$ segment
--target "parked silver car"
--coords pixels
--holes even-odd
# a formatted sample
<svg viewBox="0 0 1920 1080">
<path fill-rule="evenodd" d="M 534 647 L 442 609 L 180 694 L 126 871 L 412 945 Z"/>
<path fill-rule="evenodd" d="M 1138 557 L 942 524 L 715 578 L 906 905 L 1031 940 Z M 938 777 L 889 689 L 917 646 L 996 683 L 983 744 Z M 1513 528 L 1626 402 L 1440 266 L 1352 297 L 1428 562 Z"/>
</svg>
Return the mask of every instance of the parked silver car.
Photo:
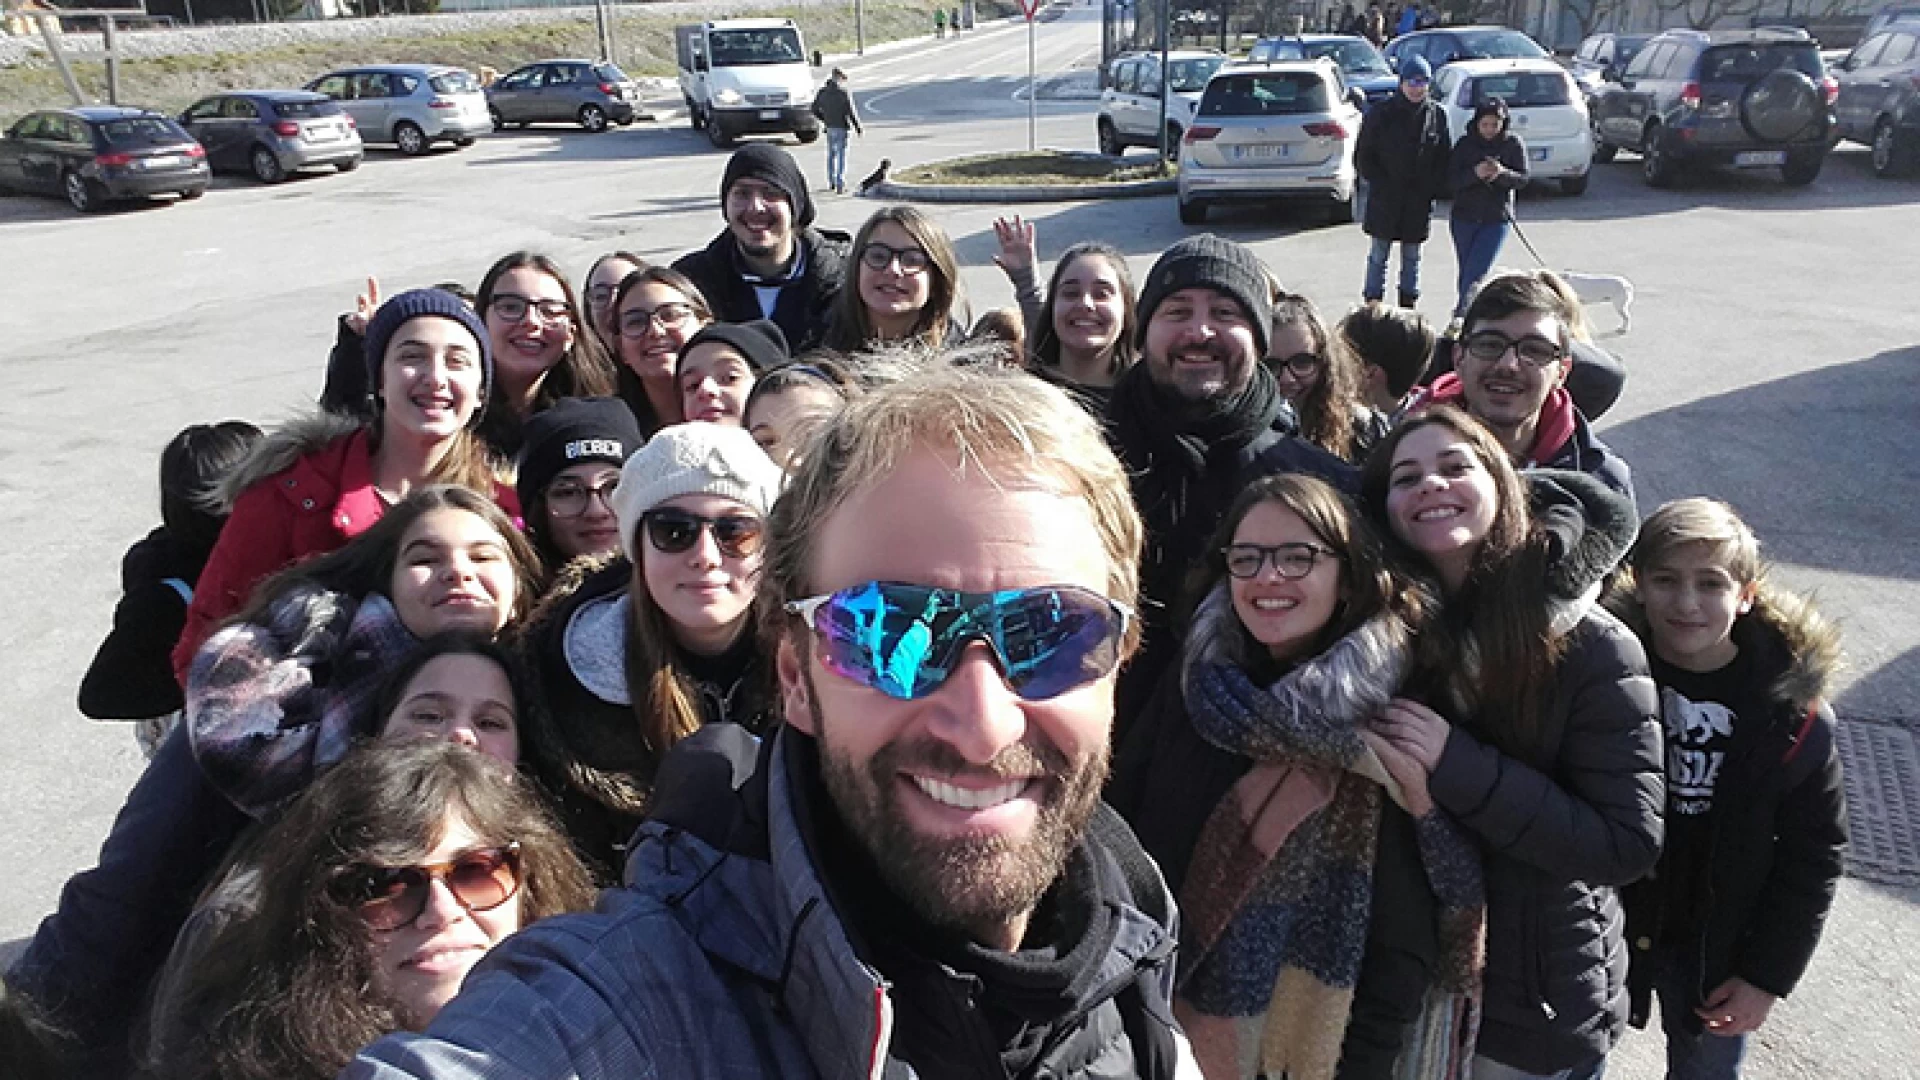
<svg viewBox="0 0 1920 1080">
<path fill-rule="evenodd" d="M 1222 68 L 1207 84 L 1194 119 L 1181 144 L 1177 185 L 1179 216 L 1187 224 L 1203 223 L 1209 206 L 1219 202 L 1297 199 L 1318 205 L 1332 222 L 1350 221 L 1357 177 L 1353 147 L 1360 128 L 1364 93 L 1347 87 L 1335 62 L 1324 59 Z"/>
<path fill-rule="evenodd" d="M 588 132 L 604 132 L 610 124 L 629 125 L 635 120 L 638 88 L 616 65 L 602 61 L 561 59 L 535 62 L 515 70 L 489 85 L 485 92 L 496 128 L 539 122 L 576 123 Z"/>
<path fill-rule="evenodd" d="M 381 65 L 338 70 L 315 79 L 305 88 L 334 99 L 356 123 L 363 141 L 392 143 L 408 156 L 425 153 L 435 141 L 449 141 L 462 148 L 494 127 L 477 77 L 464 69 L 439 65 Z"/>
<path fill-rule="evenodd" d="M 328 96 L 305 91 L 234 91 L 205 98 L 184 111 L 178 122 L 206 149 L 208 164 L 215 170 L 246 170 L 263 183 L 278 183 L 299 169 L 329 165 L 344 173 L 358 167 L 364 155 L 363 144 L 353 120 Z"/>
</svg>

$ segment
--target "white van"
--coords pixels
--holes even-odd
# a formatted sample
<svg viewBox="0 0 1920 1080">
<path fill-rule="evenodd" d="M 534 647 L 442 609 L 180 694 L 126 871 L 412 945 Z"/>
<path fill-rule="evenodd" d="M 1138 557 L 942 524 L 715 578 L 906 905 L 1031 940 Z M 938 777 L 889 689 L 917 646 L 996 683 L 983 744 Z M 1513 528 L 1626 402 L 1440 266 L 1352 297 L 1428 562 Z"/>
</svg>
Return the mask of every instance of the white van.
<svg viewBox="0 0 1920 1080">
<path fill-rule="evenodd" d="M 821 133 L 821 123 L 811 112 L 815 86 L 800 30 L 790 18 L 711 21 L 674 28 L 680 86 L 694 129 L 705 130 L 715 147 L 728 148 L 739 135 L 754 133 L 794 133 L 803 144 L 815 141 Z"/>
</svg>

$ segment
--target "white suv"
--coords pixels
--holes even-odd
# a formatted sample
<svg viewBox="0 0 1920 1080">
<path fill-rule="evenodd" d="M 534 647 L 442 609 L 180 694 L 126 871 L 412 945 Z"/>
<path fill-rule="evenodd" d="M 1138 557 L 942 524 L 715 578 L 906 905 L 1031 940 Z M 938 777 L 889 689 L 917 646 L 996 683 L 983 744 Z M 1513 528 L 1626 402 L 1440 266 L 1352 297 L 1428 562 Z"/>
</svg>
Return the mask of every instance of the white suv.
<svg viewBox="0 0 1920 1080">
<path fill-rule="evenodd" d="M 1441 69 L 1434 78 L 1432 93 L 1447 116 L 1451 138 L 1456 142 L 1466 132 L 1476 105 L 1497 96 L 1505 101 L 1510 111 L 1510 132 L 1520 137 L 1527 149 L 1530 182 L 1557 181 L 1563 193 L 1577 196 L 1587 190 L 1594 148 L 1587 99 L 1570 74 L 1555 61 L 1539 59 L 1458 60 Z"/>
<path fill-rule="evenodd" d="M 1346 86 L 1339 68 L 1328 58 L 1257 65 L 1239 65 L 1219 71 L 1206 86 L 1193 122 L 1180 147 L 1177 187 L 1180 218 L 1186 224 L 1204 223 L 1208 207 L 1216 202 L 1299 200 L 1318 206 L 1332 222 L 1351 221 L 1355 185 L 1354 142 L 1360 130 L 1364 94 Z"/>
<path fill-rule="evenodd" d="M 1130 146 L 1158 147 L 1162 86 L 1160 56 L 1157 52 L 1123 56 L 1110 62 L 1097 122 L 1099 152 L 1117 156 Z M 1209 50 L 1180 50 L 1169 52 L 1167 66 L 1171 73 L 1167 106 L 1168 147 L 1176 147 L 1190 124 L 1207 81 L 1227 60 L 1223 54 Z"/>
</svg>

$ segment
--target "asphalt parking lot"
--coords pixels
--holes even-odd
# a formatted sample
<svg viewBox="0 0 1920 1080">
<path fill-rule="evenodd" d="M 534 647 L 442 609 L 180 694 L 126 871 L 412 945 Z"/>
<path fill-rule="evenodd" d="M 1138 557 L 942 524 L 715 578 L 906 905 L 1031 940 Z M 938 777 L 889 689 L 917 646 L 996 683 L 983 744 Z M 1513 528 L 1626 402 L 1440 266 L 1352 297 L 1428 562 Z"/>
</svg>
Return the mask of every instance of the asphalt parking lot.
<svg viewBox="0 0 1920 1080">
<path fill-rule="evenodd" d="M 723 156 L 671 115 L 599 136 L 559 127 L 489 135 L 469 149 L 411 158 L 376 149 L 355 174 L 302 176 L 277 187 L 226 176 L 198 203 L 119 209 L 82 219 L 54 200 L 0 196 L 0 248 L 13 271 L 0 318 L 0 374 L 12 388 L 0 408 L 0 513 L 12 522 L 0 586 L 0 684 L 10 701 L 0 720 L 0 858 L 12 869 L 0 895 L 0 944 L 27 936 L 69 873 L 86 865 L 141 763 L 127 728 L 80 719 L 73 689 L 111 619 L 120 553 L 158 519 L 154 478 L 157 449 L 184 424 L 239 416 L 268 424 L 312 405 L 334 329 L 368 273 L 391 289 L 446 280 L 473 282 L 496 256 L 521 247 L 548 252 L 577 273 L 615 247 L 663 260 L 703 244 L 720 225 L 715 194 Z M 1673 192 L 1645 188 L 1631 154 L 1598 169 L 1589 193 L 1577 198 L 1529 193 L 1518 209 L 1526 233 L 1554 267 L 1629 276 L 1638 290 L 1632 334 L 1602 340 L 1627 360 L 1632 380 L 1600 434 L 1633 465 L 1643 510 L 1685 493 L 1725 497 L 1750 518 L 1789 584 L 1813 590 L 1847 630 L 1849 668 L 1836 700 L 1844 719 L 1861 726 L 1858 813 L 1879 813 L 1862 836 L 1884 858 L 1845 884 L 1828 939 L 1804 986 L 1759 1037 L 1750 1077 L 1920 1077 L 1920 1054 L 1905 1018 L 1920 1011 L 1920 779 L 1893 764 L 1920 726 L 1920 481 L 1910 439 L 1920 408 L 1920 181 L 1876 181 L 1860 148 L 1846 147 L 1809 189 L 1784 188 L 1772 174 L 1711 175 Z M 848 64 L 857 93 L 884 98 L 852 150 L 852 177 L 886 156 L 900 163 L 1025 144 L 1023 29 Z M 1038 222 L 1042 259 L 1089 237 L 1121 245 L 1141 275 L 1161 249 L 1186 232 L 1168 197 L 1126 201 L 934 208 L 958 247 L 974 312 L 1013 302 L 992 257 L 994 216 L 1016 210 Z M 1318 228 L 1304 216 L 1257 208 L 1216 213 L 1207 228 L 1252 245 L 1287 284 L 1337 316 L 1357 301 L 1365 242 L 1357 227 Z M 1040 143 L 1092 148 L 1092 103 L 1042 102 Z M 1041 28 L 1042 70 L 1062 70 L 1084 57 L 1096 31 L 1072 19 Z M 1452 251 L 1437 220 L 1422 310 L 1442 320 L 1451 300 Z M 820 225 L 852 231 L 877 204 L 818 192 Z M 1611 1076 L 1655 1077 L 1658 1047 L 1644 1037 L 1628 1040 Z M 824 184 L 824 146 L 792 147 L 809 175 Z M 1527 252 L 1511 243 L 1501 262 L 1527 266 Z M 1611 312 L 1593 310 L 1603 334 L 1613 329 Z"/>
</svg>

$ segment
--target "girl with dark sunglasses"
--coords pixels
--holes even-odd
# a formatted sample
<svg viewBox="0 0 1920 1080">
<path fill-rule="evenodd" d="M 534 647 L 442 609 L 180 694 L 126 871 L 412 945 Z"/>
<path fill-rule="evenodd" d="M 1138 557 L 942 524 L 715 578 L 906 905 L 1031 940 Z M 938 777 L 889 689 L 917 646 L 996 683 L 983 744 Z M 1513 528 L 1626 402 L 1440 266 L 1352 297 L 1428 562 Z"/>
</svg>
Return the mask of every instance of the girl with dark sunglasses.
<svg viewBox="0 0 1920 1080">
<path fill-rule="evenodd" d="M 543 686 L 553 728 L 543 741 L 555 751 L 541 776 L 560 796 L 568 830 L 602 876 L 617 881 L 625 862 L 625 845 L 647 810 L 658 763 L 674 743 L 705 724 L 727 721 L 760 733 L 770 718 L 769 668 L 754 634 L 756 592 L 764 553 L 764 520 L 782 484 L 782 473 L 743 428 L 693 422 L 664 428 L 625 464 L 613 498 L 625 558 L 578 562 L 554 585 L 519 639 Z"/>
<path fill-rule="evenodd" d="M 1384 767 L 1368 723 L 1399 689 L 1425 607 L 1421 596 L 1389 573 L 1370 531 L 1339 493 L 1317 479 L 1285 474 L 1254 482 L 1231 507 L 1197 583 L 1183 663 L 1171 672 L 1120 749 L 1107 799 L 1128 819 L 1179 899 L 1183 928 L 1176 1010 L 1208 1077 L 1390 1078 L 1402 1047 L 1424 1045 L 1409 1036 L 1433 987 L 1449 1018 L 1471 1015 L 1481 909 L 1478 860 L 1464 834 L 1436 811 L 1418 770 L 1396 773 Z M 1449 1061 L 1424 1059 L 1405 1075 L 1439 1078 Z M 1454 1065 L 1471 1048 L 1455 1045 Z"/>
<path fill-rule="evenodd" d="M 537 919 L 590 907 L 594 894 L 589 877 L 530 786 L 496 760 L 444 739 L 397 745 L 369 744 L 355 751 L 249 842 L 237 860 L 247 887 L 222 891 L 232 902 L 209 921 L 188 962 L 172 972 L 157 998 L 150 1061 L 153 1075 L 186 1080 L 297 1080 L 335 1076 L 359 1048 L 391 1031 L 424 1029 L 491 946 Z"/>
</svg>

